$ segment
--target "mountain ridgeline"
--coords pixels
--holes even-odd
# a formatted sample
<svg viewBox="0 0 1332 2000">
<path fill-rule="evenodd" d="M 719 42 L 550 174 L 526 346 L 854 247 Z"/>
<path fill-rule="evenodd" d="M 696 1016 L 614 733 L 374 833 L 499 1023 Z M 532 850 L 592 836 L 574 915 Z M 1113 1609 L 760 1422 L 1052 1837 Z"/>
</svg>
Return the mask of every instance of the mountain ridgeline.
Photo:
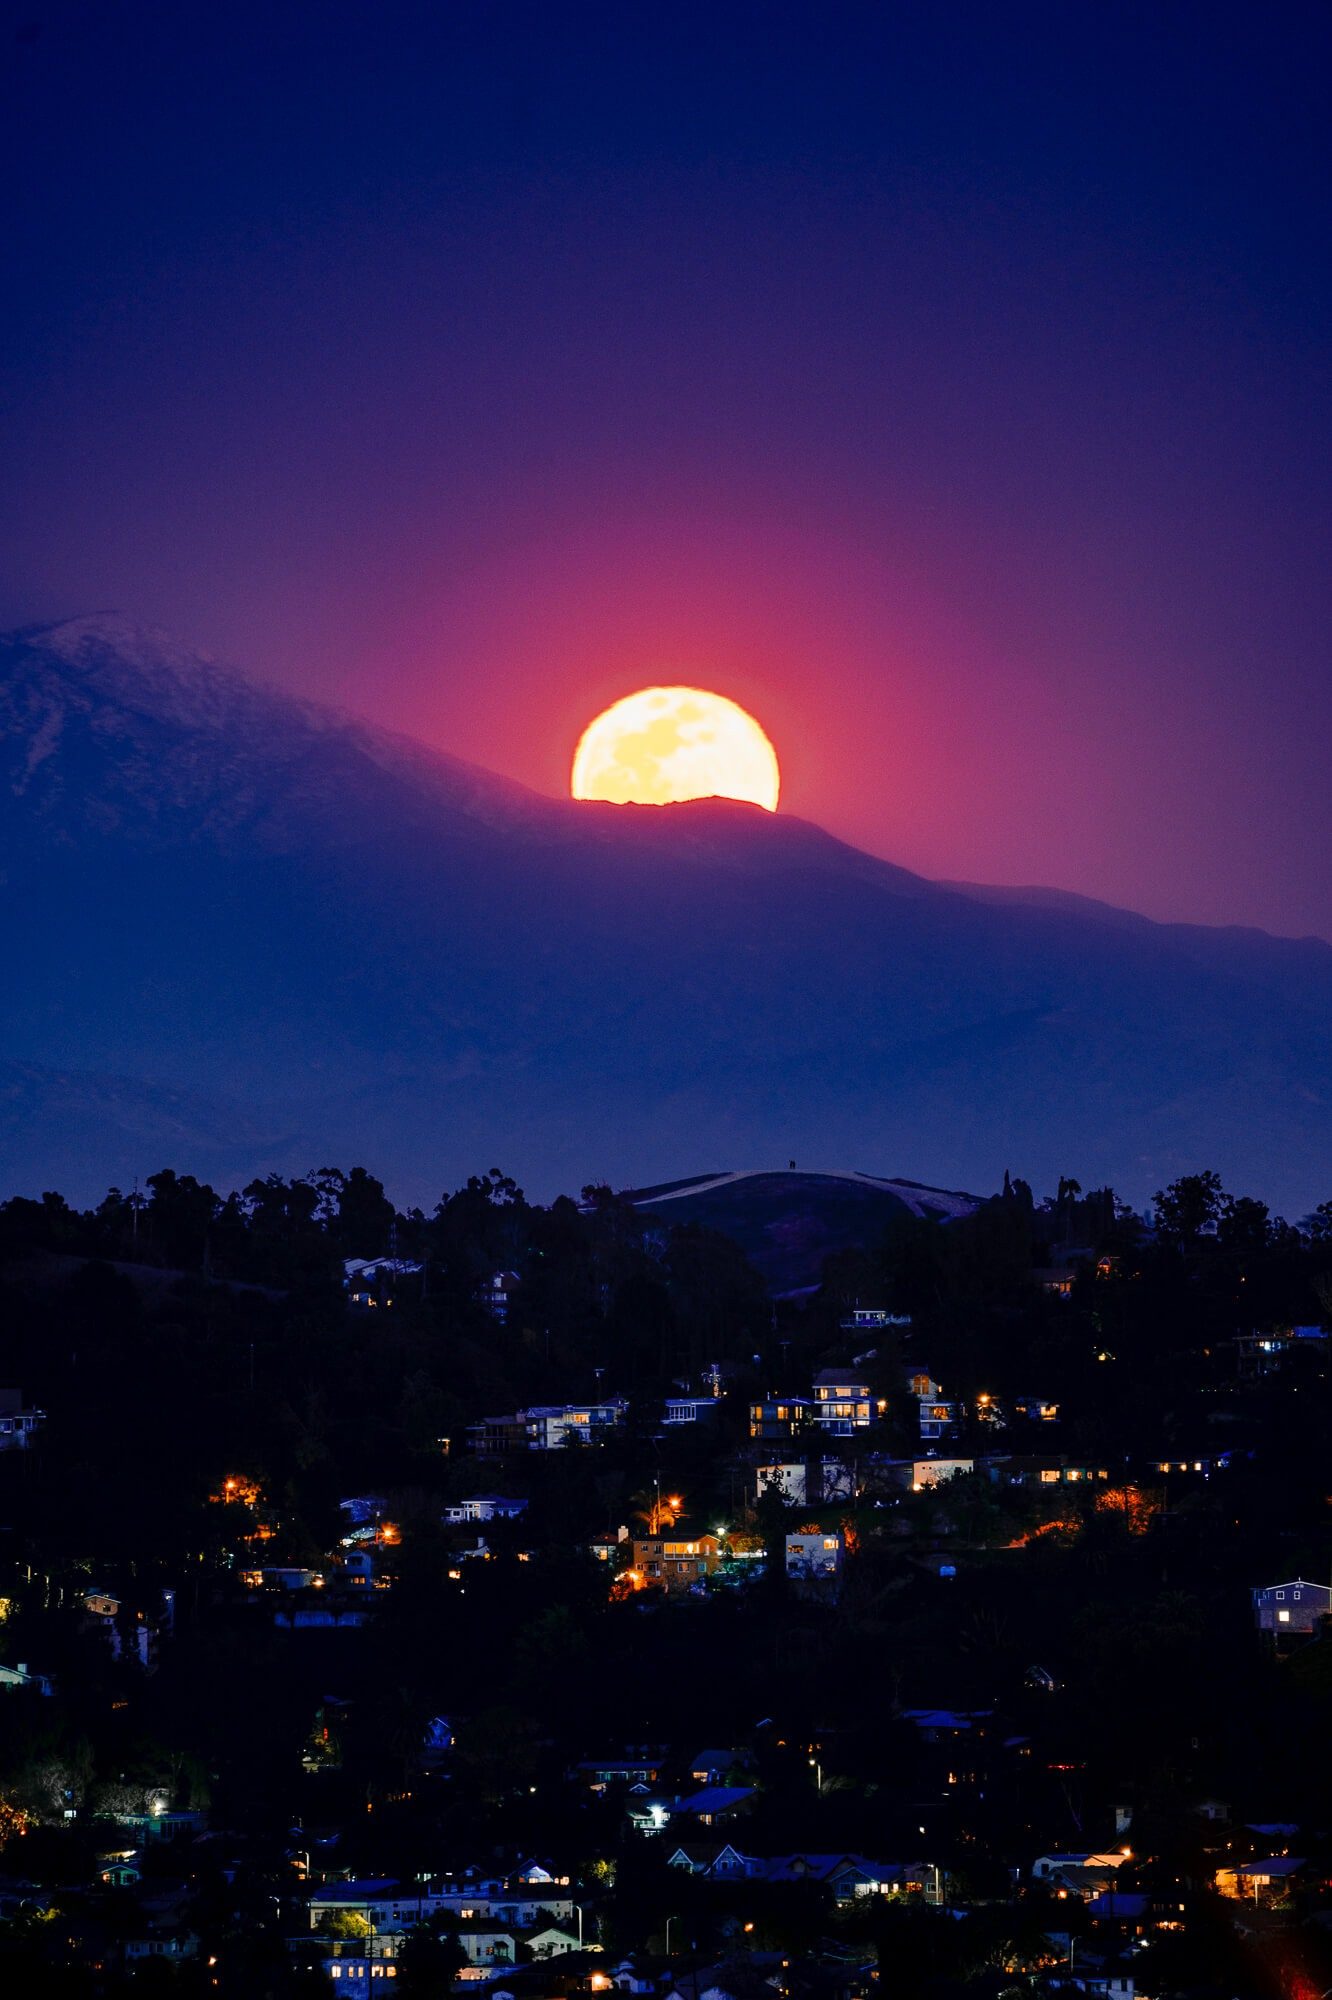
<svg viewBox="0 0 1332 2000">
<path fill-rule="evenodd" d="M 1205 1164 L 1294 1217 L 1332 1188 L 1332 947 L 1318 940 L 1155 923 L 1079 899 L 935 884 L 854 850 L 806 822 L 719 800 L 659 809 L 559 801 L 332 711 L 286 698 L 114 619 L 85 619 L 0 640 L 0 829 L 6 972 L 0 987 L 0 1187 L 88 1196 L 172 1161 L 219 1182 L 344 1158 L 364 1159 L 404 1199 L 425 1199 L 492 1158 L 542 1195 L 594 1179 L 641 1186 L 713 1161 L 736 1169 L 797 1158 L 987 1190 L 1009 1165 L 1040 1186 L 1069 1171 L 1135 1200 Z"/>
</svg>

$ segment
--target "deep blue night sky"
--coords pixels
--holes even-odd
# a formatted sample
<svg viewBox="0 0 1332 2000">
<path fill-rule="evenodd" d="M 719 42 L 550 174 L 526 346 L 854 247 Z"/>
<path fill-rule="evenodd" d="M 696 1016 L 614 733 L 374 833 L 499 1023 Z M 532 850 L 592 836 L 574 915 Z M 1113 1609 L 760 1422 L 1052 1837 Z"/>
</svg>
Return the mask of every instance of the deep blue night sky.
<svg viewBox="0 0 1332 2000">
<path fill-rule="evenodd" d="M 1 622 L 8 625 L 111 606 L 555 792 L 579 728 L 601 703 L 649 678 L 702 679 L 755 708 L 780 749 L 787 806 L 925 873 L 1074 887 L 1159 914 L 1332 933 L 1327 447 L 1329 18 L 1324 8 L 606 6 L 40 6 L 6 12 L 0 56 L 4 271 Z"/>
</svg>

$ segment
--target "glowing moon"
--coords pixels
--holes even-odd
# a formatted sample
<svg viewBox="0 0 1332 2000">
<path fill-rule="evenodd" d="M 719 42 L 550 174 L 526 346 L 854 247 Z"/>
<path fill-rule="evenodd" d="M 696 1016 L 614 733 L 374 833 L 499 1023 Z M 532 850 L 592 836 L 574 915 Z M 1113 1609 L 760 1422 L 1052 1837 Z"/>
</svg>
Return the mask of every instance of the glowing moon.
<svg viewBox="0 0 1332 2000">
<path fill-rule="evenodd" d="M 614 703 L 590 724 L 580 739 L 573 762 L 571 792 L 576 799 L 659 805 L 706 797 L 721 797 L 748 801 L 774 812 L 779 799 L 780 773 L 774 748 L 758 722 L 729 698 L 688 686 L 647 687 Z"/>
</svg>

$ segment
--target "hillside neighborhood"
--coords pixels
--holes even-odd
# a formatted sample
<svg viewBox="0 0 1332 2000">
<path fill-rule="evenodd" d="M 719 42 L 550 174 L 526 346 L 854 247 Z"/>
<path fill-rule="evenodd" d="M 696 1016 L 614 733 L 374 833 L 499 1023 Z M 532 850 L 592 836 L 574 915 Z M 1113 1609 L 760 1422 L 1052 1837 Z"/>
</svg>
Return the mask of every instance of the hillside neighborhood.
<svg viewBox="0 0 1332 2000">
<path fill-rule="evenodd" d="M 659 2000 L 849 2000 L 1076 1994 L 1155 2000 L 1310 1995 L 1332 1983 L 1332 1623 L 1327 1460 L 1332 1213 L 1289 1226 L 1202 1174 L 1161 1191 L 1150 1222 L 1070 1181 L 1040 1202 L 1018 1181 L 993 1198 L 897 1217 L 876 1241 L 829 1243 L 819 1285 L 776 1297 L 727 1234 L 598 1188 L 542 1210 L 499 1173 L 474 1179 L 427 1216 L 398 1211 L 361 1171 L 220 1195 L 175 1173 L 81 1213 L 54 1196 L 0 1206 L 7 1390 L 0 1394 L 0 1959 L 13 1993 L 640 1995 Z"/>
</svg>

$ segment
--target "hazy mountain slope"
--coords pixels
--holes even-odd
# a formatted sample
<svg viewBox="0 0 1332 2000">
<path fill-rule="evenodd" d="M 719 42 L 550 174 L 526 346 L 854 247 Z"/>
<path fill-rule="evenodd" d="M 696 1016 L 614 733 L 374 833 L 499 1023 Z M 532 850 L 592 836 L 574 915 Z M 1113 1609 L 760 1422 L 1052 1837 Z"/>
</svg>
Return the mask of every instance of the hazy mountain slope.
<svg viewBox="0 0 1332 2000">
<path fill-rule="evenodd" d="M 1044 1183 L 1069 1170 L 1143 1198 L 1172 1173 L 1207 1163 L 1294 1213 L 1332 1190 L 1332 949 L 1318 943 L 1155 925 L 1111 910 L 998 900 L 942 888 L 850 849 L 813 826 L 718 801 L 658 811 L 546 800 L 496 776 L 320 709 L 289 701 L 114 622 L 88 620 L 0 642 L 0 824 L 5 932 L 15 945 L 0 992 L 0 1031 L 8 1058 L 68 1081 L 13 1103 L 0 1132 L 0 1184 L 68 1183 L 77 1193 L 158 1165 L 161 1093 L 221 1104 L 221 1129 L 179 1164 L 218 1172 L 230 1117 L 242 1120 L 265 1164 L 362 1158 L 415 1198 L 496 1160 L 542 1193 L 597 1177 L 642 1184 L 709 1159 L 751 1164 L 812 1155 L 984 1189 L 1009 1165 Z M 125 1092 L 136 1078 L 158 1111 L 127 1116 Z"/>
</svg>

